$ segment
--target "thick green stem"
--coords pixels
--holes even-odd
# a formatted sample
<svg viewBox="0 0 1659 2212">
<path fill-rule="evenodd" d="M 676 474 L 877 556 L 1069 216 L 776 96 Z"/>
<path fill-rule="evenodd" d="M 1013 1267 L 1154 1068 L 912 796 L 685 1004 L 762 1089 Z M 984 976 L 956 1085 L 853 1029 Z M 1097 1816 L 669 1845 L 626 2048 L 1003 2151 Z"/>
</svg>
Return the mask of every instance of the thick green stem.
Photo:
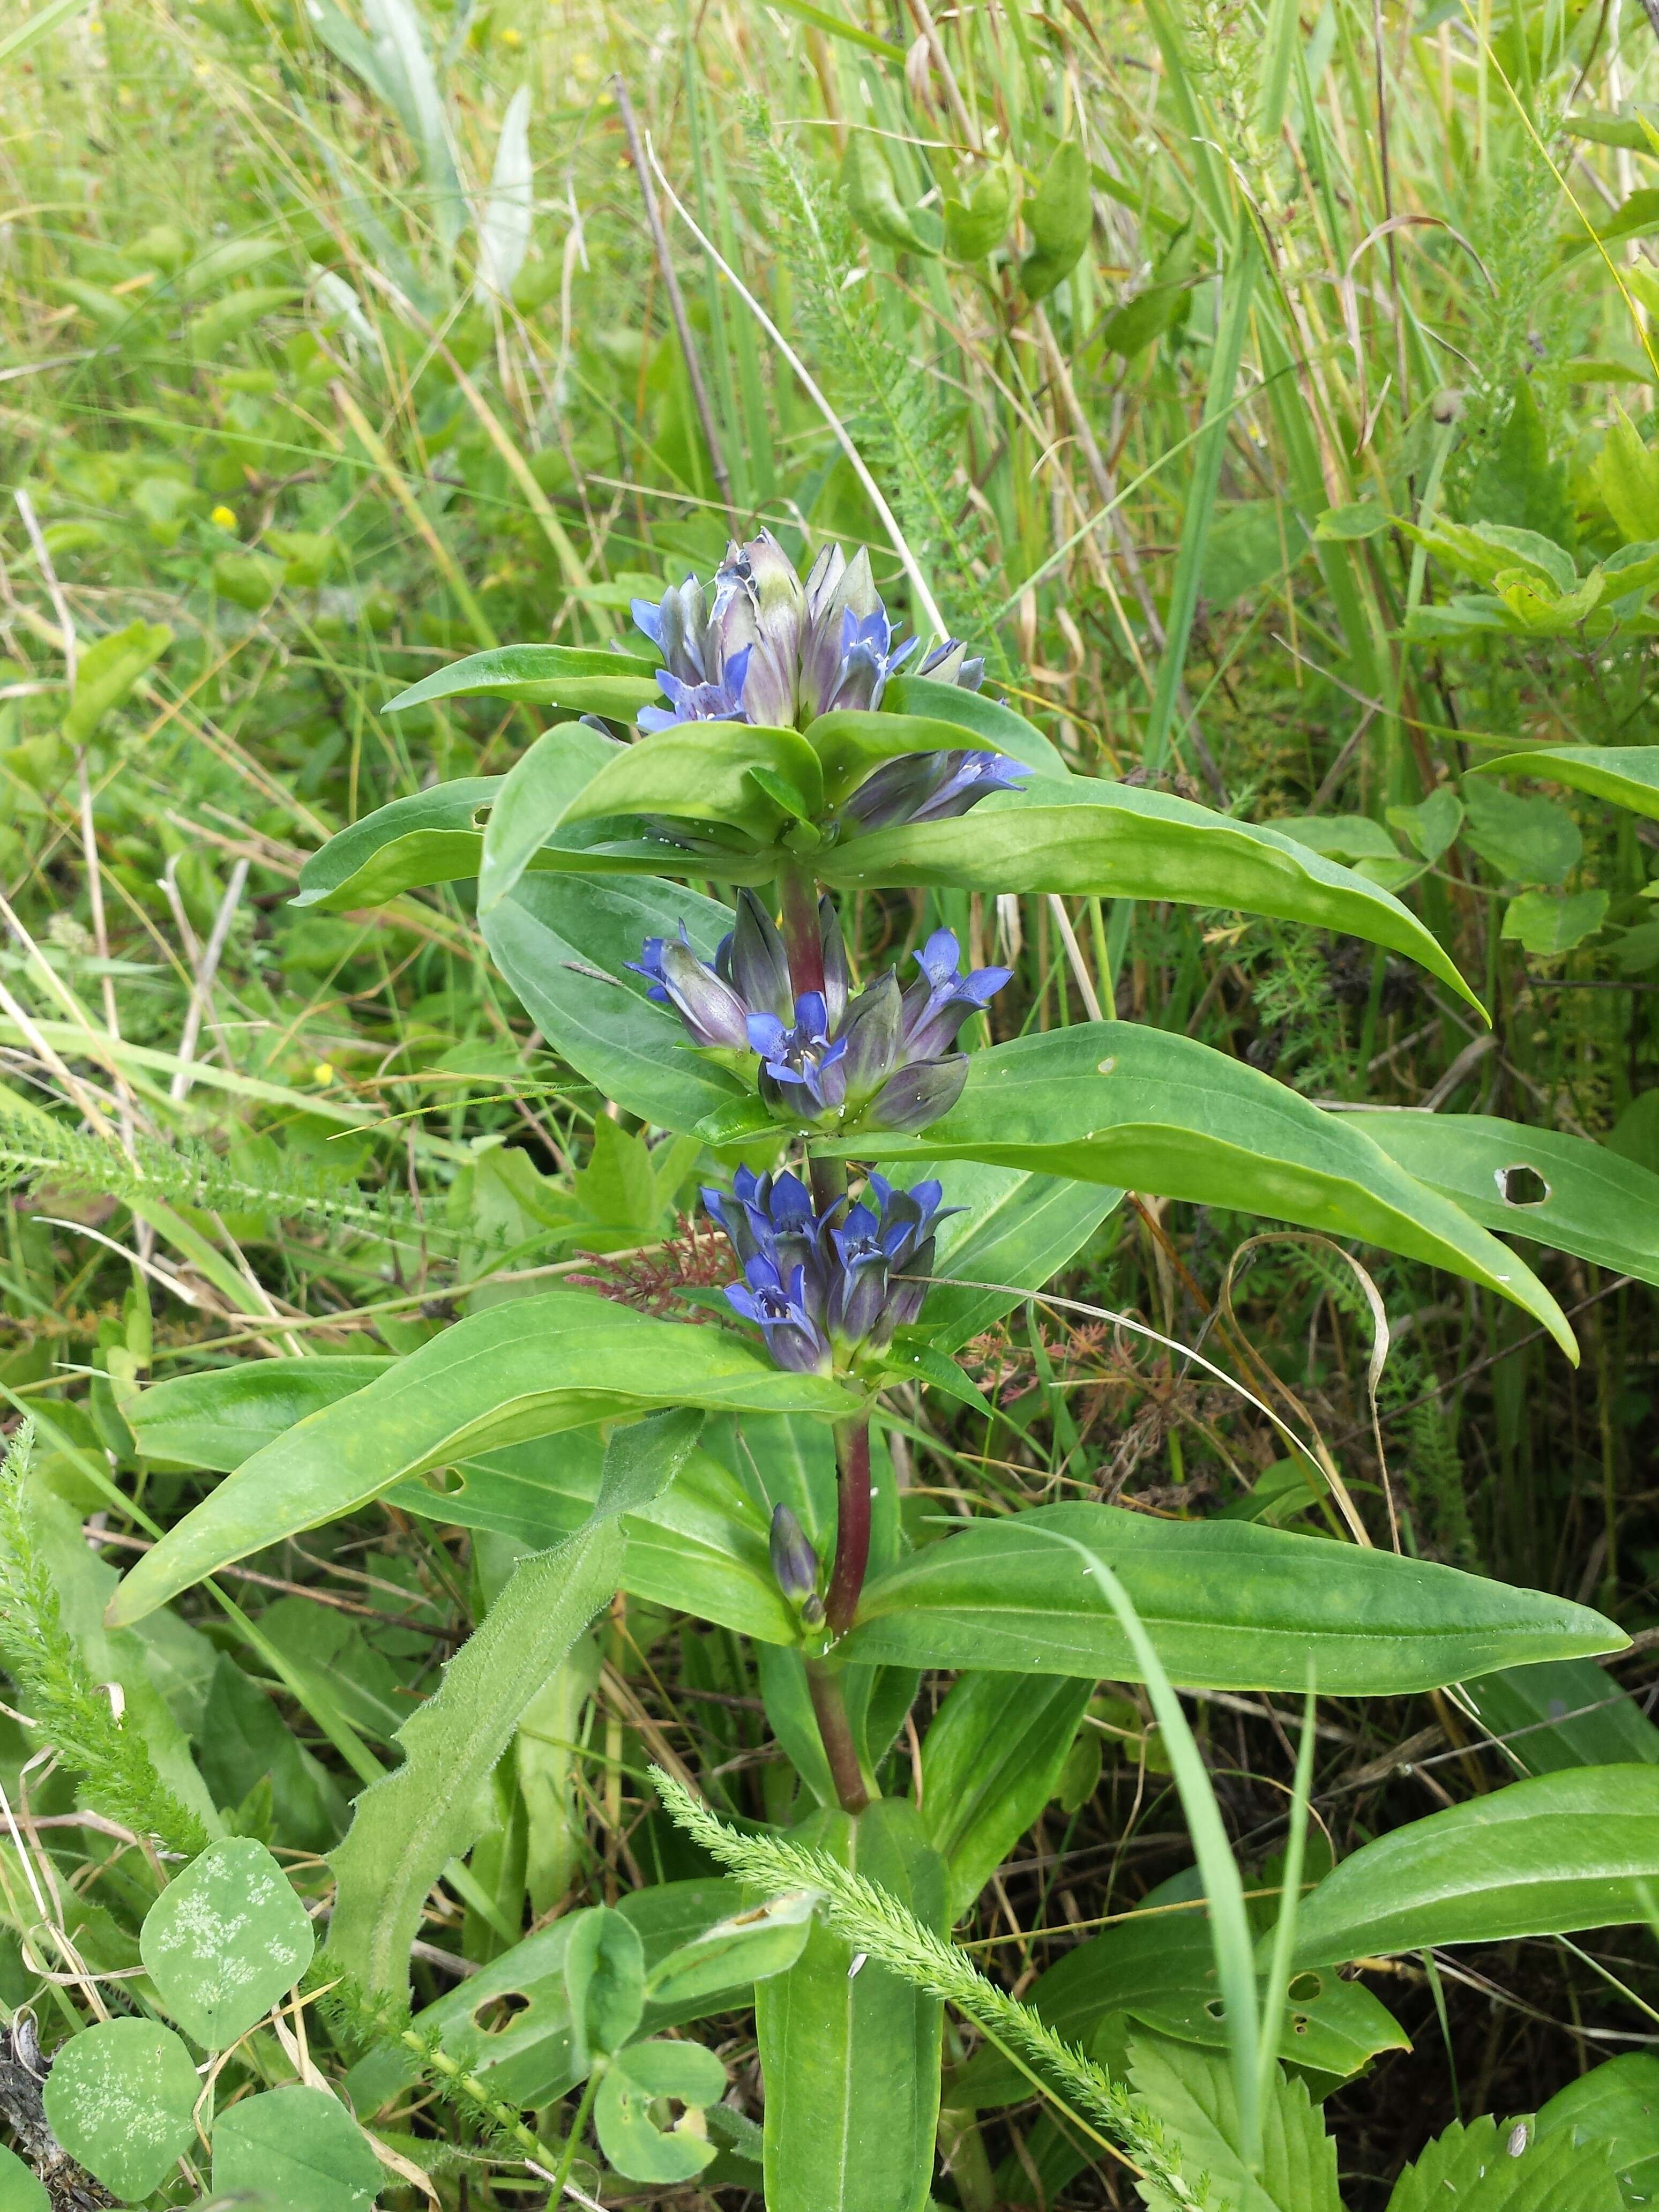
<svg viewBox="0 0 1659 2212">
<path fill-rule="evenodd" d="M 852 1626 L 867 1567 L 871 1534 L 871 1467 L 869 1418 L 867 1414 L 836 1425 L 835 1431 L 838 1472 L 838 1505 L 836 1544 L 834 1564 L 825 1603 L 829 1626 L 838 1637 Z"/>
<path fill-rule="evenodd" d="M 842 1808 L 852 1814 L 862 1811 L 870 1802 L 853 1737 L 840 1682 L 836 1672 L 823 1659 L 809 1658 L 805 1662 L 809 1690 L 831 1777 Z"/>
</svg>

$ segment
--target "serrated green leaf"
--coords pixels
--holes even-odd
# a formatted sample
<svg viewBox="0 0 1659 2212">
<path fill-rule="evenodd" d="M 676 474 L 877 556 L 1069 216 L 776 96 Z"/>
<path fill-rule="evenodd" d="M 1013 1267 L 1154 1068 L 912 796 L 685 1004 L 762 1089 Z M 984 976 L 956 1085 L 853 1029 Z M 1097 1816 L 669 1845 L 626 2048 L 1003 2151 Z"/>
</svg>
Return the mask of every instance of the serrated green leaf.
<svg viewBox="0 0 1659 2212">
<path fill-rule="evenodd" d="M 1310 2101 L 1306 2085 L 1274 2069 L 1264 2108 L 1261 2165 L 1252 2175 L 1243 2157 L 1237 2094 L 1226 2057 L 1152 2034 L 1139 2034 L 1130 2045 L 1130 2079 L 1135 2092 L 1177 2140 L 1184 2173 L 1206 2173 L 1231 2212 L 1343 2212 L 1338 2191 L 1335 2143 L 1327 2136 L 1320 2107 Z M 1143 2182 L 1139 2189 L 1149 2212 L 1174 2212 L 1170 2201 L 1159 2189 Z"/>
<path fill-rule="evenodd" d="M 1455 2123 L 1402 2173 L 1389 2202 L 1388 2212 L 1622 2212 L 1623 2198 L 1603 2148 L 1576 2148 L 1569 2130 L 1540 2138 L 1527 2121 L 1501 2124 L 1486 2116 L 1466 2127 Z"/>
<path fill-rule="evenodd" d="M 1540 2140 L 1563 2130 L 1576 2145 L 1601 2145 L 1619 2181 L 1626 2208 L 1650 2206 L 1659 2188 L 1659 2057 L 1644 2051 L 1628 2053 L 1595 2066 L 1559 2091 L 1538 2112 L 1536 2127 Z"/>
</svg>

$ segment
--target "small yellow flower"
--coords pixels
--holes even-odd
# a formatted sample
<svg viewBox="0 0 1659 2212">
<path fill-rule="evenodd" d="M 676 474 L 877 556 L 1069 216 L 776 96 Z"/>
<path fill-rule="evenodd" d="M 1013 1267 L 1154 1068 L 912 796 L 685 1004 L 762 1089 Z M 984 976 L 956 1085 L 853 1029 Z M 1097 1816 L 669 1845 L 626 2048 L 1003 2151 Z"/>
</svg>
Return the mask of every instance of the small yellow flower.
<svg viewBox="0 0 1659 2212">
<path fill-rule="evenodd" d="M 517 27 L 509 26 L 504 28 L 500 34 L 501 43 L 510 48 L 515 48 L 522 45 L 523 41 L 522 34 Z"/>
<path fill-rule="evenodd" d="M 234 511 L 223 504 L 219 504 L 212 509 L 210 519 L 215 526 L 226 530 L 235 529 L 237 523 L 237 518 Z"/>
<path fill-rule="evenodd" d="M 336 1078 L 336 1072 L 331 1064 L 326 1061 L 319 1061 L 313 1069 L 313 1079 L 318 1085 L 325 1087 L 332 1084 Z"/>
</svg>

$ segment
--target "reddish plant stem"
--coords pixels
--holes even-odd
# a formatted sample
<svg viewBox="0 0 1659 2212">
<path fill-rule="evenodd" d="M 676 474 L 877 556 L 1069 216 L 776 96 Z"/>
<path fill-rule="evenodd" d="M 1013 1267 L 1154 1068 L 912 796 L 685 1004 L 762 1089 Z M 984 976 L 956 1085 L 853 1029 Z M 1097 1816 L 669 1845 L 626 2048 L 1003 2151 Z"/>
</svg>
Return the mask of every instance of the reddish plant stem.
<svg viewBox="0 0 1659 2212">
<path fill-rule="evenodd" d="M 823 993 L 825 981 L 823 947 L 816 881 L 809 871 L 792 864 L 781 869 L 777 880 L 781 908 L 781 930 L 789 961 L 793 989 L 796 998 L 806 992 Z"/>
<path fill-rule="evenodd" d="M 871 1535 L 871 1466 L 869 1417 L 865 1415 L 837 1425 L 835 1431 L 838 1471 L 838 1506 L 836 1545 L 832 1571 L 825 1603 L 829 1626 L 838 1637 L 852 1626 L 867 1567 Z"/>
<path fill-rule="evenodd" d="M 809 1658 L 805 1662 L 809 1690 L 831 1777 L 842 1808 L 853 1814 L 862 1811 L 870 1802 L 854 1741 L 838 1676 L 823 1660 Z"/>
</svg>

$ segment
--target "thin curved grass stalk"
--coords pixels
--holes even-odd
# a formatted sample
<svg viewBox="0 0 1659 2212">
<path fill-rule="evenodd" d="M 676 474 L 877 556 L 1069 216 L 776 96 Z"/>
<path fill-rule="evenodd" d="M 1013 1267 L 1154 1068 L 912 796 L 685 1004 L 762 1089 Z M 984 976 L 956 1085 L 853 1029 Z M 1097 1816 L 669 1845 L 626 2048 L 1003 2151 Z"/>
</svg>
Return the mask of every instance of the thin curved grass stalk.
<svg viewBox="0 0 1659 2212">
<path fill-rule="evenodd" d="M 1208 2201 L 1205 2177 L 1187 2178 L 1169 2132 L 1133 2095 L 1055 2033 L 1036 2013 L 997 1988 L 952 1944 L 921 1923 L 890 1893 L 817 1850 L 785 1837 L 739 1834 L 662 1769 L 653 1768 L 653 1785 L 674 1820 L 738 1877 L 773 1898 L 806 1888 L 817 1893 L 825 1923 L 863 1954 L 963 2013 L 1063 2104 L 1096 2140 L 1112 2148 L 1184 2212 L 1201 2212 Z"/>
</svg>

